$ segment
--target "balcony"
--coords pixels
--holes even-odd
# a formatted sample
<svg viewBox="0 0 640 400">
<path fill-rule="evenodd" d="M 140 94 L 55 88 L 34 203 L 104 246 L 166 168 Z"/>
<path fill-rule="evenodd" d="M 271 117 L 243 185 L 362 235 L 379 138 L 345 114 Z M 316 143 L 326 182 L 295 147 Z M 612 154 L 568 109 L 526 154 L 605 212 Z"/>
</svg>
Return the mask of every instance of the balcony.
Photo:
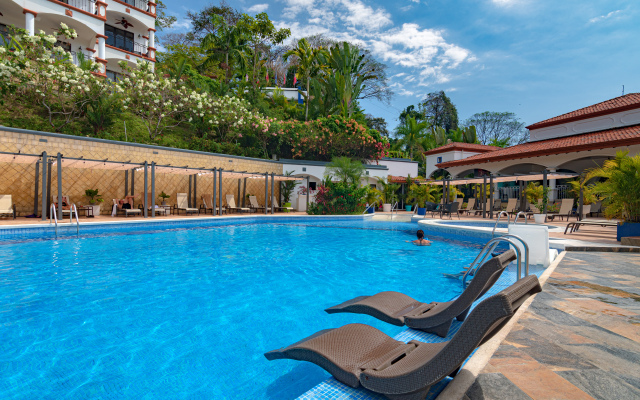
<svg viewBox="0 0 640 400">
<path fill-rule="evenodd" d="M 144 43 L 136 42 L 134 38 L 135 37 L 134 33 L 117 28 L 109 25 L 105 25 L 105 33 L 107 37 L 106 41 L 106 45 L 137 55 L 148 57 L 148 48 Z"/>
<path fill-rule="evenodd" d="M 120 0 L 120 1 L 136 8 L 143 11 L 148 12 L 149 12 L 149 8 L 148 1 L 140 0 Z"/>
<path fill-rule="evenodd" d="M 66 4 L 68 5 L 87 12 L 91 14 L 97 15 L 96 0 L 56 0 L 57 2 Z"/>
<path fill-rule="evenodd" d="M 80 59 L 79 54 L 83 54 L 85 61 L 89 60 L 93 60 L 95 57 L 93 52 L 80 50 L 78 51 L 66 50 L 65 50 L 69 55 L 69 61 L 75 65 L 80 67 Z M 64 60 L 63 56 L 54 54 L 51 57 L 57 60 Z"/>
</svg>

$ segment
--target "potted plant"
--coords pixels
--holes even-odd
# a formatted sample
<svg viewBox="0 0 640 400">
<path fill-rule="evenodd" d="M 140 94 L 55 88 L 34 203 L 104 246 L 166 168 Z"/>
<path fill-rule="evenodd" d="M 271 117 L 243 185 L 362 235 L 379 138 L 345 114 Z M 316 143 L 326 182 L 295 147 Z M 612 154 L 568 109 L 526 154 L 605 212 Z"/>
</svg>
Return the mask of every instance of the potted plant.
<svg viewBox="0 0 640 400">
<path fill-rule="evenodd" d="M 606 218 L 615 218 L 620 220 L 617 227 L 617 240 L 620 241 L 623 237 L 640 236 L 640 155 L 629 157 L 628 152 L 618 152 L 615 158 L 604 162 L 603 166 L 588 172 L 594 177 L 606 178 L 605 181 L 595 183 L 592 187 L 593 193 L 602 197 L 605 205 L 604 214 Z"/>
<path fill-rule="evenodd" d="M 166 204 L 166 199 L 170 198 L 170 195 L 166 194 L 163 190 L 158 197 L 163 200 L 161 200 L 161 205 L 165 206 Z"/>
<path fill-rule="evenodd" d="M 299 212 L 303 212 L 307 211 L 306 206 L 306 202 L 309 191 L 307 187 L 303 185 L 302 185 L 298 187 L 297 195 L 298 193 L 297 202 L 297 209 Z"/>
<path fill-rule="evenodd" d="M 291 207 L 290 200 L 296 185 L 297 185 L 297 181 L 293 180 L 287 180 L 282 182 L 281 189 L 281 193 L 283 200 L 283 207 Z M 294 171 L 289 171 L 285 173 L 285 176 L 291 176 Z M 288 209 L 285 208 L 284 211 L 288 213 Z"/>
<path fill-rule="evenodd" d="M 101 205 L 98 203 L 102 203 L 104 200 L 100 194 L 98 189 L 85 189 L 85 195 L 89 200 L 89 207 L 93 207 L 92 214 L 93 216 L 100 215 L 101 209 Z"/>
<path fill-rule="evenodd" d="M 417 211 L 418 215 L 425 215 L 426 213 L 425 203 L 429 201 L 435 201 L 434 191 L 438 190 L 432 186 L 434 185 L 421 185 L 413 183 L 409 188 L 407 195 L 407 201 L 411 202 L 418 208 Z"/>
<path fill-rule="evenodd" d="M 365 198 L 366 203 L 368 207 L 367 210 L 368 213 L 374 213 L 375 211 L 375 204 L 377 204 L 381 197 L 381 193 L 378 189 L 369 187 L 368 191 Z"/>
<path fill-rule="evenodd" d="M 544 207 L 540 205 L 540 200 L 545 198 L 544 190 L 543 186 L 536 182 L 529 182 L 526 188 L 526 198 L 530 205 L 534 205 L 534 203 L 541 213 L 533 213 L 535 223 L 540 224 L 544 224 L 547 215 L 543 213 Z"/>
<path fill-rule="evenodd" d="M 380 179 L 378 183 L 382 186 L 381 195 L 381 200 L 383 203 L 383 212 L 390 212 L 392 207 L 392 203 L 396 201 L 397 197 L 396 192 L 400 187 L 400 185 L 386 182 L 384 179 Z"/>
</svg>

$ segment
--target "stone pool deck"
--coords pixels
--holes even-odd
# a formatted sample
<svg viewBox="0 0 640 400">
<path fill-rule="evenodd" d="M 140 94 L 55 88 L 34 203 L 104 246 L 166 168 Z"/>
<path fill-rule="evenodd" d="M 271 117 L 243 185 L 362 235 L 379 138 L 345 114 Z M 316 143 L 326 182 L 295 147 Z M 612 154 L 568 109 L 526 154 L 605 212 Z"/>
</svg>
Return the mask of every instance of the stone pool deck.
<svg viewBox="0 0 640 400">
<path fill-rule="evenodd" d="M 517 322 L 466 393 L 464 400 L 581 399 L 640 399 L 640 254 L 568 252 L 544 285 L 543 292 L 537 295 L 531 305 Z"/>
</svg>

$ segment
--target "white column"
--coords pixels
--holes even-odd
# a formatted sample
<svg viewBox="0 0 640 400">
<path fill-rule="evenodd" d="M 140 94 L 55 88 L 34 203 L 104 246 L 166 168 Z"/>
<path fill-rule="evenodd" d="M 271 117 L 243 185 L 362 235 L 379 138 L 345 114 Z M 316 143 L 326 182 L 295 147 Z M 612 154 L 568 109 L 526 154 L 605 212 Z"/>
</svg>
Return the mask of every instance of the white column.
<svg viewBox="0 0 640 400">
<path fill-rule="evenodd" d="M 549 179 L 548 183 L 549 191 L 549 200 L 552 201 L 556 200 L 558 198 L 557 193 L 556 184 L 556 180 L 554 179 Z M 548 168 L 549 173 L 554 173 L 556 172 L 556 168 Z"/>
<path fill-rule="evenodd" d="M 149 30 L 149 47 L 151 47 L 155 48 L 155 31 L 153 30 Z"/>
<path fill-rule="evenodd" d="M 32 36 L 36 35 L 35 34 L 35 15 L 29 11 L 24 10 L 25 18 L 25 28 L 29 33 Z"/>
<path fill-rule="evenodd" d="M 98 37 L 98 58 L 103 59 L 103 60 L 106 59 L 106 55 L 105 46 L 106 41 L 104 37 Z"/>
</svg>

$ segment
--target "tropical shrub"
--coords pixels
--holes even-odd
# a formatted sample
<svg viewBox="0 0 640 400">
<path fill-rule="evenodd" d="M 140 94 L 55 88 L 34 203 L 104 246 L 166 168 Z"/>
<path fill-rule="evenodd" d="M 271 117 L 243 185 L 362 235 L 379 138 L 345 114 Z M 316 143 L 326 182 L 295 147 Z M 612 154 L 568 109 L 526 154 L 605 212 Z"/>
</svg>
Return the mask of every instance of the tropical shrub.
<svg viewBox="0 0 640 400">
<path fill-rule="evenodd" d="M 607 179 L 605 181 L 596 183 L 593 187 L 593 192 L 603 197 L 605 206 L 604 215 L 608 218 L 616 218 L 630 222 L 640 222 L 640 155 L 629 157 L 628 152 L 618 152 L 614 159 L 605 161 L 602 167 L 589 171 L 593 176 Z"/>
<path fill-rule="evenodd" d="M 365 198 L 368 192 L 368 188 L 342 182 L 331 182 L 329 179 L 324 185 L 320 185 L 316 193 L 316 202 L 309 205 L 308 215 L 342 215 L 359 214 L 363 212 L 365 208 Z"/>
</svg>

